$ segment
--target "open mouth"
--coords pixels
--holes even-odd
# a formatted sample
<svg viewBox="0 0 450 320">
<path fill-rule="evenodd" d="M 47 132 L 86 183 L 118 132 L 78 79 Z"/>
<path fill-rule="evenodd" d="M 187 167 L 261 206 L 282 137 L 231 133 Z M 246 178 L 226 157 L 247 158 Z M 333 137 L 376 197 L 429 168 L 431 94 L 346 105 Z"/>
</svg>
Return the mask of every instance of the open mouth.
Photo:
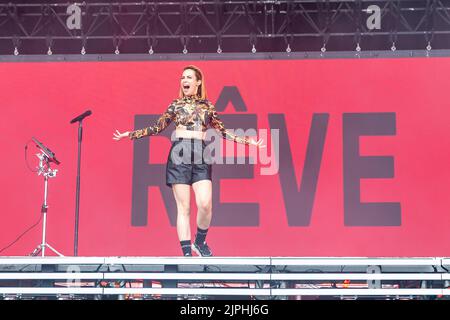
<svg viewBox="0 0 450 320">
<path fill-rule="evenodd" d="M 183 86 L 183 90 L 189 90 L 190 86 L 191 85 L 185 84 Z"/>
</svg>

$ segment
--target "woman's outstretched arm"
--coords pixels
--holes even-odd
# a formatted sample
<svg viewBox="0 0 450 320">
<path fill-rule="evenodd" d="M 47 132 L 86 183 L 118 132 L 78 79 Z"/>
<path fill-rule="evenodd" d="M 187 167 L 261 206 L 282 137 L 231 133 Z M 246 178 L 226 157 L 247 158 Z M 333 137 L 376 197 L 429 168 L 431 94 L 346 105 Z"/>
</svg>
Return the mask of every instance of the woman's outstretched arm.
<svg viewBox="0 0 450 320">
<path fill-rule="evenodd" d="M 159 118 L 154 125 L 141 129 L 133 131 L 128 131 L 121 133 L 117 130 L 113 135 L 113 139 L 117 141 L 121 140 L 123 138 L 127 137 L 131 139 L 138 139 L 146 136 L 155 135 L 159 133 L 165 129 L 175 117 L 175 105 L 171 104 L 163 114 Z"/>
<path fill-rule="evenodd" d="M 223 138 L 240 143 L 250 145 L 255 145 L 259 147 L 266 147 L 262 145 L 263 140 L 261 139 L 257 141 L 248 137 L 241 137 L 234 134 L 225 128 L 224 124 L 223 123 L 219 117 L 216 110 L 214 106 L 215 105 L 209 104 L 211 119 L 211 126 L 217 130 L 221 134 Z"/>
</svg>

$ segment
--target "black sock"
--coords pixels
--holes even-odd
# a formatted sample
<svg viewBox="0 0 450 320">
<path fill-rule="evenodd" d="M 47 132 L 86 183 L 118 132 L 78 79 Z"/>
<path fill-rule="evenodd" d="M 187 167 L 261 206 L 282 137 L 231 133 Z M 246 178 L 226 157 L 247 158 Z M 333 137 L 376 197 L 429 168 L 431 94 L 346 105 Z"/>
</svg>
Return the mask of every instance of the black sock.
<svg viewBox="0 0 450 320">
<path fill-rule="evenodd" d="M 183 254 L 183 256 L 192 256 L 191 245 L 191 240 L 183 240 L 185 241 L 180 241 L 181 246 Z"/>
<path fill-rule="evenodd" d="M 195 242 L 198 245 L 202 245 L 205 241 L 208 230 L 209 229 L 202 229 L 198 227 L 197 228 L 197 232 Z"/>
</svg>

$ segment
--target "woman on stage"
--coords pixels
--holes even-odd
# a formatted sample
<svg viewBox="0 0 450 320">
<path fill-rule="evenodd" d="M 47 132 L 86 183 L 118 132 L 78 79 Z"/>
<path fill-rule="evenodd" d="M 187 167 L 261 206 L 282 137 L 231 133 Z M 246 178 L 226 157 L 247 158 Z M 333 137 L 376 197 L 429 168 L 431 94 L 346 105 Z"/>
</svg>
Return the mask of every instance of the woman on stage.
<svg viewBox="0 0 450 320">
<path fill-rule="evenodd" d="M 182 251 L 184 256 L 192 256 L 192 250 L 200 256 L 212 256 L 212 252 L 206 242 L 206 237 L 212 217 L 212 198 L 211 165 L 205 158 L 203 152 L 206 145 L 204 141 L 208 126 L 215 128 L 225 138 L 240 143 L 262 147 L 262 139 L 258 141 L 244 137 L 239 137 L 226 130 L 214 107 L 207 99 L 204 77 L 200 69 L 191 65 L 184 68 L 181 78 L 179 95 L 179 99 L 174 100 L 163 114 L 157 121 L 155 125 L 135 131 L 120 133 L 117 129 L 112 138 L 117 141 L 123 138 L 137 139 L 147 136 L 158 134 L 168 126 L 172 120 L 176 123 L 176 139 L 172 144 L 166 167 L 166 184 L 172 188 L 177 207 L 177 231 Z M 197 217 L 197 234 L 194 242 L 191 246 L 190 215 L 190 189 L 192 185 L 198 210 Z M 174 161 L 176 150 L 190 150 L 190 161 L 181 163 Z M 187 159 L 184 154 L 183 160 Z"/>
</svg>

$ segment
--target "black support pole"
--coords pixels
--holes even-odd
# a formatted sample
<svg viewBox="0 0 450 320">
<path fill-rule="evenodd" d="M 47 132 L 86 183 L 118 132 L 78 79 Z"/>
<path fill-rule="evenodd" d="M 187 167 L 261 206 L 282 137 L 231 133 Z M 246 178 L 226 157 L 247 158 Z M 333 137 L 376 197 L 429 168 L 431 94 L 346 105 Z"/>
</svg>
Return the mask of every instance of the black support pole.
<svg viewBox="0 0 450 320">
<path fill-rule="evenodd" d="M 79 121 L 78 134 L 78 154 L 77 167 L 76 188 L 76 192 L 75 215 L 75 230 L 74 235 L 75 233 L 74 240 L 74 256 L 78 256 L 78 241 L 79 219 L 79 214 L 80 192 L 80 182 L 81 160 L 81 155 L 82 135 L 83 131 L 82 126 L 82 121 Z"/>
</svg>

